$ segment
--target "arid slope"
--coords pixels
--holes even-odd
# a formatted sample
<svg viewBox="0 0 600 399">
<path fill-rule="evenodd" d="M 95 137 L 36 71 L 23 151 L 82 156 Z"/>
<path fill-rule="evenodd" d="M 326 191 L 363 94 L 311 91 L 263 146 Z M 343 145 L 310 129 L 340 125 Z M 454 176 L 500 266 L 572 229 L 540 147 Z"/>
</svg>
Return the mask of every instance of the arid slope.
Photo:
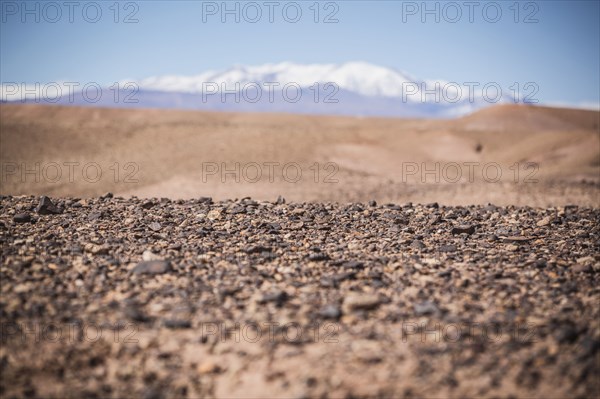
<svg viewBox="0 0 600 399">
<path fill-rule="evenodd" d="M 2 194 L 93 196 L 109 192 L 126 196 L 185 198 L 208 196 L 218 199 L 250 197 L 271 200 L 280 195 L 291 201 L 323 201 L 438 202 L 448 204 L 507 204 L 541 206 L 573 204 L 598 206 L 600 163 L 599 112 L 522 106 L 498 106 L 455 120 L 415 120 L 263 114 L 217 113 L 157 110 L 131 110 L 3 104 L 0 108 L 0 129 L 2 172 Z"/>
</svg>

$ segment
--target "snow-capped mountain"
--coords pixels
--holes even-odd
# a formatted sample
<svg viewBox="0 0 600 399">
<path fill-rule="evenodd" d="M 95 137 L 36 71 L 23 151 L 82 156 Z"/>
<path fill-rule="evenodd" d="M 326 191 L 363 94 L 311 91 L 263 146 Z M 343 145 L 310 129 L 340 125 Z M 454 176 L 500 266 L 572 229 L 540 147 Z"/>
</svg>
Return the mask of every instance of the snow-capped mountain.
<svg viewBox="0 0 600 399">
<path fill-rule="evenodd" d="M 201 93 L 205 82 L 213 82 L 233 87 L 237 82 L 242 86 L 253 83 L 278 82 L 283 85 L 289 83 L 296 83 L 302 87 L 308 88 L 317 82 L 324 83 L 334 82 L 342 89 L 366 96 L 399 97 L 402 93 L 402 85 L 416 80 L 406 74 L 382 67 L 362 62 L 351 62 L 340 65 L 330 64 L 314 64 L 304 65 L 286 62 L 275 64 L 268 64 L 257 66 L 236 66 L 224 71 L 208 71 L 195 76 L 163 76 L 147 78 L 138 82 L 141 89 L 172 92 Z"/>
<path fill-rule="evenodd" d="M 194 76 L 173 75 L 123 80 L 116 85 L 103 89 L 100 96 L 74 89 L 73 95 L 55 95 L 52 102 L 62 104 L 125 107 L 147 107 L 260 112 L 280 112 L 369 116 L 429 117 L 451 117 L 460 116 L 489 105 L 522 100 L 512 96 L 512 92 L 494 83 L 466 83 L 435 80 L 422 80 L 400 71 L 363 62 L 351 62 L 339 65 L 333 64 L 299 64 L 284 62 L 254 66 L 237 66 L 221 71 L 206 71 Z M 20 90 L 3 83 L 1 97 L 3 101 L 21 101 L 19 94 Z M 31 96 L 24 101 L 33 102 Z"/>
</svg>

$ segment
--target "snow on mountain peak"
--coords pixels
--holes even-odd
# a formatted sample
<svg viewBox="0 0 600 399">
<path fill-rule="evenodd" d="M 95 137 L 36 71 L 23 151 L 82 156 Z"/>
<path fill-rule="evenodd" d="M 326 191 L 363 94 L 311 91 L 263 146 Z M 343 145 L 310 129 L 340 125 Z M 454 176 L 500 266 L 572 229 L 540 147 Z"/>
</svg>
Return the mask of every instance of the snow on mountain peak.
<svg viewBox="0 0 600 399">
<path fill-rule="evenodd" d="M 228 90 L 234 89 L 237 82 L 242 86 L 249 83 L 262 84 L 266 82 L 275 82 L 284 85 L 290 83 L 295 83 L 302 87 L 309 87 L 316 83 L 335 83 L 341 89 L 367 96 L 398 97 L 402 95 L 403 89 L 403 83 L 415 81 L 406 75 L 391 69 L 363 62 L 350 62 L 339 65 L 335 64 L 296 64 L 289 61 L 280 63 L 249 66 L 238 65 L 223 71 L 207 71 L 194 76 L 181 76 L 175 75 L 152 77 L 137 82 L 141 89 L 171 92 L 202 93 L 204 83 L 217 83 L 220 87 L 223 83 Z"/>
</svg>

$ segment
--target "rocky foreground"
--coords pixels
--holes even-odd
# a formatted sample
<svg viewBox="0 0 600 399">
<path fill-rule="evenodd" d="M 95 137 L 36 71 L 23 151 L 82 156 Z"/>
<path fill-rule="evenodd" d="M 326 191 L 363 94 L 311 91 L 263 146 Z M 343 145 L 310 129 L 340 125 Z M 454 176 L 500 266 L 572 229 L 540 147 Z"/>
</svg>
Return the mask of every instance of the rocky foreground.
<svg viewBox="0 0 600 399">
<path fill-rule="evenodd" d="M 124 199 L 108 195 L 93 199 L 17 197 L 0 198 L 1 282 L 0 396 L 8 397 L 434 397 L 597 397 L 600 393 L 600 209 L 570 207 L 545 209 L 486 206 L 401 205 L 258 202 L 248 199 L 214 203 L 208 198 L 187 201 Z"/>
</svg>

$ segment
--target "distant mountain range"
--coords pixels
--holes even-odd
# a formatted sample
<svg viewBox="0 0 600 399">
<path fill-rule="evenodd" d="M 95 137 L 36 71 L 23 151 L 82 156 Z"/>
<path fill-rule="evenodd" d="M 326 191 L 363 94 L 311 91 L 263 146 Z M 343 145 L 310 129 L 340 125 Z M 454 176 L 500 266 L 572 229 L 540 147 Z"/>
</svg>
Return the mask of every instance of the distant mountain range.
<svg viewBox="0 0 600 399">
<path fill-rule="evenodd" d="M 304 65 L 285 62 L 255 66 L 236 66 L 223 71 L 209 71 L 193 76 L 183 76 L 173 75 L 152 77 L 140 80 L 124 80 L 110 87 L 103 87 L 100 95 L 99 86 L 90 83 L 84 91 L 84 83 L 79 86 L 55 88 L 65 83 L 21 87 L 4 81 L 0 98 L 4 101 L 51 103 L 64 105 L 120 107 L 129 108 L 162 108 L 262 112 L 275 112 L 367 116 L 447 118 L 461 116 L 493 104 L 529 102 L 525 99 L 513 97 L 513 92 L 494 83 L 473 83 L 420 80 L 400 71 L 362 62 L 352 62 L 339 65 L 331 64 L 316 64 Z"/>
</svg>

